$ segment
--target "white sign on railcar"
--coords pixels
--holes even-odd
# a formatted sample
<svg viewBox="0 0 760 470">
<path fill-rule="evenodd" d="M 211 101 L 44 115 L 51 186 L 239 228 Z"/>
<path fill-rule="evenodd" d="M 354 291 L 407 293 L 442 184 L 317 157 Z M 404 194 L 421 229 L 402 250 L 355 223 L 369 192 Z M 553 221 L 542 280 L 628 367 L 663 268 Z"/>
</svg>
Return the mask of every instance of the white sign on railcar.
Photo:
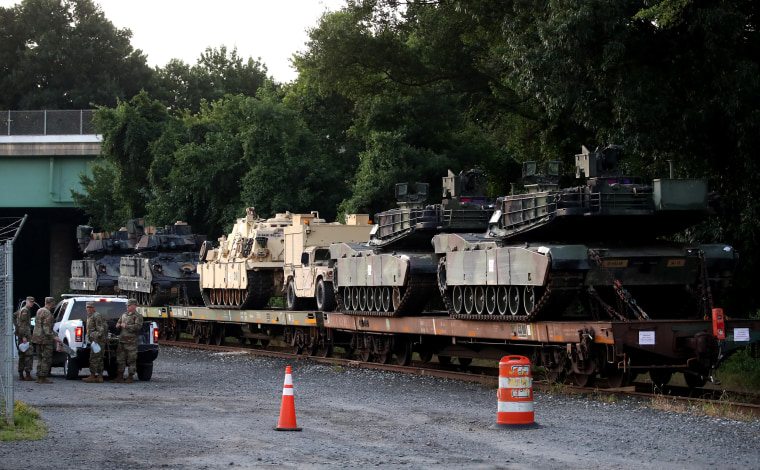
<svg viewBox="0 0 760 470">
<path fill-rule="evenodd" d="M 744 342 L 748 342 L 750 341 L 750 337 L 749 328 L 735 328 L 734 331 L 734 341 L 737 342 L 741 341 Z"/>
<path fill-rule="evenodd" d="M 639 331 L 639 345 L 655 345 L 655 331 Z"/>
</svg>

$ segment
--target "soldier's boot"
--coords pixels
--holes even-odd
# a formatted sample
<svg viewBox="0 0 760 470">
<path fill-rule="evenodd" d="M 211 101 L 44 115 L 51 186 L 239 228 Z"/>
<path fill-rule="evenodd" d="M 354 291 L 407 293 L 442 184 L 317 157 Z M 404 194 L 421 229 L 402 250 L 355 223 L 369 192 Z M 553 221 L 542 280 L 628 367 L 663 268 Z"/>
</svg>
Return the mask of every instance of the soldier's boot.
<svg viewBox="0 0 760 470">
<path fill-rule="evenodd" d="M 123 382 L 126 383 L 133 383 L 133 377 L 134 373 L 129 373 L 127 379 Z"/>
<path fill-rule="evenodd" d="M 90 374 L 88 377 L 81 379 L 85 382 L 95 382 L 96 378 L 94 373 L 90 372 Z"/>
<path fill-rule="evenodd" d="M 36 381 L 36 379 L 32 377 L 31 371 L 27 371 L 29 372 L 26 372 L 26 378 L 23 380 L 28 381 Z"/>
<path fill-rule="evenodd" d="M 25 380 L 24 373 L 23 371 L 19 371 L 18 373 L 19 375 L 19 379 L 20 381 L 24 381 Z"/>
<path fill-rule="evenodd" d="M 37 382 L 37 383 L 44 384 L 51 384 L 54 383 L 46 378 L 48 377 L 38 377 Z"/>
<path fill-rule="evenodd" d="M 94 378 L 94 382 L 99 383 L 103 383 L 103 378 L 102 373 L 98 375 L 97 375 L 95 379 Z"/>
<path fill-rule="evenodd" d="M 117 373 L 117 375 L 113 382 L 114 383 L 124 383 L 124 369 L 119 369 Z"/>
</svg>

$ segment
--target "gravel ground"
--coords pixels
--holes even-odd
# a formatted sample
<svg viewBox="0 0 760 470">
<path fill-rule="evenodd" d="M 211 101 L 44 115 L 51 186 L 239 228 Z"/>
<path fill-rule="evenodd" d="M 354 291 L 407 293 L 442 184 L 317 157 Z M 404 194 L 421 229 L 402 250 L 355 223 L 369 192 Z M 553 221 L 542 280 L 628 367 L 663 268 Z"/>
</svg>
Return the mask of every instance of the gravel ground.
<svg viewBox="0 0 760 470">
<path fill-rule="evenodd" d="M 264 467 L 310 469 L 333 468 L 379 468 L 558 469 L 618 468 L 633 469 L 756 468 L 760 455 L 760 424 L 688 415 L 652 409 L 637 401 L 601 402 L 580 398 L 536 393 L 534 399 L 537 428 L 526 430 L 491 430 L 496 418 L 496 390 L 477 385 L 433 378 L 328 366 L 304 360 L 283 360 L 162 347 L 150 382 L 92 384 L 64 380 L 61 369 L 53 369 L 53 386 L 15 380 L 15 398 L 39 410 L 50 431 L 46 440 L 0 443 L 0 468 L 57 469 L 61 468 L 200 469 Z M 286 364 L 292 366 L 297 421 L 303 432 L 274 432 L 278 422 Z"/>
</svg>

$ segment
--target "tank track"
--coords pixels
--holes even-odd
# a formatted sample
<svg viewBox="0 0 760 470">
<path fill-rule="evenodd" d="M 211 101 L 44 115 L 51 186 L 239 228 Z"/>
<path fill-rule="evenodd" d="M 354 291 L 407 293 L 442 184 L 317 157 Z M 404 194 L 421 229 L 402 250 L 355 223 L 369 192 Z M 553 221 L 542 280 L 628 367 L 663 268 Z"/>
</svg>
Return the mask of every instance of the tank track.
<svg viewBox="0 0 760 470">
<path fill-rule="evenodd" d="M 355 316 L 390 317 L 403 317 L 403 316 L 419 314 L 435 291 L 435 284 L 433 280 L 424 280 L 414 279 L 407 270 L 407 276 L 408 281 L 407 285 L 402 288 L 404 292 L 399 301 L 398 307 L 393 310 L 388 312 L 380 311 L 369 311 L 347 310 L 343 301 L 342 295 L 336 287 L 335 294 L 337 305 L 337 310 L 344 314 Z M 394 286 L 392 296 L 400 294 L 401 289 Z"/>
<path fill-rule="evenodd" d="M 245 299 L 240 304 L 234 305 L 220 305 L 212 304 L 205 288 L 202 292 L 203 301 L 206 307 L 213 309 L 239 309 L 243 310 L 250 309 L 260 309 L 266 307 L 270 299 L 274 281 L 273 278 L 273 271 L 247 271 L 248 282 Z"/>
</svg>

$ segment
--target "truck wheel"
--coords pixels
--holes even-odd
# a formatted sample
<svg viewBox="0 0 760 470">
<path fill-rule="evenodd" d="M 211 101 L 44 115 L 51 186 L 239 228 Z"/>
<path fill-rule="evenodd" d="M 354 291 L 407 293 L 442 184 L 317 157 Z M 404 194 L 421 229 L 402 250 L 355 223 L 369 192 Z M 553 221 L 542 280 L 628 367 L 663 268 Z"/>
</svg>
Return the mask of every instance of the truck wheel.
<svg viewBox="0 0 760 470">
<path fill-rule="evenodd" d="M 78 361 L 76 358 L 72 358 L 67 354 L 63 365 L 64 369 L 65 378 L 68 380 L 76 380 L 79 374 L 79 370 L 80 370 Z"/>
<path fill-rule="evenodd" d="M 336 305 L 334 291 L 332 282 L 326 282 L 322 279 L 319 279 L 316 288 L 315 297 L 318 310 L 323 311 L 333 311 Z"/>
<path fill-rule="evenodd" d="M 140 381 L 148 381 L 152 378 L 153 364 L 149 364 L 151 365 L 137 366 L 137 375 Z"/>
<path fill-rule="evenodd" d="M 286 302 L 288 310 L 301 310 L 303 302 L 296 295 L 296 293 L 293 280 L 291 279 L 288 284 L 286 296 Z"/>
</svg>

